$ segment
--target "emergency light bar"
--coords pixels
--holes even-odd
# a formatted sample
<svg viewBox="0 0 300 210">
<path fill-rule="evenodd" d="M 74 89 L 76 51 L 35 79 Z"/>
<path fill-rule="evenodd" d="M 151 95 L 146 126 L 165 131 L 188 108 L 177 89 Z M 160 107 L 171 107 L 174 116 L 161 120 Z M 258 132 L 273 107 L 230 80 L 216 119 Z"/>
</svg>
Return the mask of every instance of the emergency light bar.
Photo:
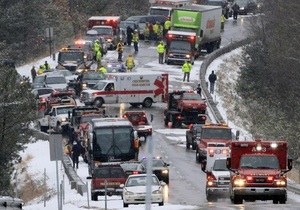
<svg viewBox="0 0 300 210">
<path fill-rule="evenodd" d="M 229 126 L 225 123 L 214 124 L 212 123 L 205 123 L 205 126 L 220 126 L 227 127 Z"/>
</svg>

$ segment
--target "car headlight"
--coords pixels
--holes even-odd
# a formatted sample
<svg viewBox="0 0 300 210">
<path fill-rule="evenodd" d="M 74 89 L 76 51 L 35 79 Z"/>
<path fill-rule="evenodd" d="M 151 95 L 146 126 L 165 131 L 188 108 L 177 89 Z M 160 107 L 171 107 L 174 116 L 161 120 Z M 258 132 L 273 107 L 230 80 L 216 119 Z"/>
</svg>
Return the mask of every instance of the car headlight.
<svg viewBox="0 0 300 210">
<path fill-rule="evenodd" d="M 112 39 L 107 39 L 107 42 L 112 42 Z"/>
<path fill-rule="evenodd" d="M 173 57 L 173 53 L 172 55 L 170 52 L 169 57 Z"/>
<path fill-rule="evenodd" d="M 168 170 L 162 170 L 162 174 L 168 174 Z"/>
<path fill-rule="evenodd" d="M 239 179 L 235 179 L 233 183 L 233 186 L 237 187 L 241 187 L 245 186 L 246 181 L 243 179 L 237 178 Z"/>
<path fill-rule="evenodd" d="M 66 118 L 62 118 L 61 121 L 62 122 L 67 122 L 67 119 Z"/>
<path fill-rule="evenodd" d="M 83 88 L 86 88 L 87 86 L 86 82 L 85 84 L 84 82 L 82 85 Z"/>
<path fill-rule="evenodd" d="M 153 194 L 161 194 L 161 191 L 160 190 L 156 190 L 151 193 Z"/>
<path fill-rule="evenodd" d="M 186 58 L 190 59 L 192 57 L 188 54 L 187 53 Z"/>
<path fill-rule="evenodd" d="M 245 8 L 244 7 L 240 7 L 240 10 L 244 10 Z"/>
<path fill-rule="evenodd" d="M 275 180 L 274 182 L 276 186 L 286 186 L 286 181 L 284 180 Z"/>
<path fill-rule="evenodd" d="M 123 194 L 128 195 L 134 195 L 134 193 L 129 191 L 127 191 Z"/>
</svg>

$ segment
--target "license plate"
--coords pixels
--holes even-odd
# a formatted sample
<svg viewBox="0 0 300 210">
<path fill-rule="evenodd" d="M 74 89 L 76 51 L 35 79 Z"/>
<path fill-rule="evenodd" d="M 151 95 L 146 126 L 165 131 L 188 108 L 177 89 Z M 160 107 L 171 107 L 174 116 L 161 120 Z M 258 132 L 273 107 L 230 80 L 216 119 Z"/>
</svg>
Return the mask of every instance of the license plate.
<svg viewBox="0 0 300 210">
<path fill-rule="evenodd" d="M 264 191 L 264 189 L 256 189 L 256 192 L 261 193 L 265 192 Z"/>
</svg>

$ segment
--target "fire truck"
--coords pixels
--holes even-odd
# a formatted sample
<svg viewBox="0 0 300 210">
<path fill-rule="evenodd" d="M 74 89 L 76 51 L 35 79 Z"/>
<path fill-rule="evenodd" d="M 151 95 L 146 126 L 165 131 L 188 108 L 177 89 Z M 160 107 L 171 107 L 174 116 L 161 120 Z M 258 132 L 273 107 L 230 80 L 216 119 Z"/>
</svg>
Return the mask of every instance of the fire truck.
<svg viewBox="0 0 300 210">
<path fill-rule="evenodd" d="M 207 152 L 207 145 L 210 143 L 215 143 L 217 147 L 218 146 L 224 146 L 228 147 L 230 143 L 233 139 L 233 137 L 231 129 L 226 123 L 220 123 L 216 124 L 210 123 L 206 123 L 199 129 L 198 140 L 199 142 L 196 149 L 196 161 L 200 163 L 206 160 Z M 236 137 L 237 139 L 238 137 L 238 132 L 237 130 Z"/>
<path fill-rule="evenodd" d="M 273 200 L 273 204 L 285 204 L 287 200 L 287 180 L 286 173 L 292 169 L 292 159 L 288 159 L 287 155 L 288 147 L 287 143 L 284 141 L 263 141 L 258 139 L 253 141 L 232 141 L 230 145 L 231 154 L 226 163 L 228 168 L 231 172 L 230 188 L 229 189 L 231 202 L 235 204 L 242 204 L 244 200 L 254 201 L 257 200 Z"/>
<path fill-rule="evenodd" d="M 195 32 L 175 31 L 168 31 L 167 35 L 165 36 L 167 37 L 166 42 L 165 61 L 168 65 L 172 63 L 178 64 L 182 64 L 186 61 L 190 61 L 193 65 L 194 63 L 195 57 L 197 54 L 197 49 L 193 46 L 195 46 L 196 38 L 196 34 Z"/>
<path fill-rule="evenodd" d="M 225 144 L 221 145 L 214 143 L 209 143 L 207 149 L 207 161 L 201 162 L 201 167 L 202 171 L 206 173 L 206 198 L 208 202 L 216 201 L 220 198 L 229 198 L 229 190 L 230 176 L 230 172 L 226 166 L 226 161 L 229 156 L 230 152 L 229 147 L 224 147 Z"/>
<path fill-rule="evenodd" d="M 201 99 L 200 95 L 192 91 L 182 91 L 176 90 L 168 94 L 168 104 L 164 112 L 164 120 L 165 126 L 169 126 L 173 128 L 180 128 L 183 124 L 187 125 L 192 124 L 204 124 L 206 120 L 206 104 L 205 100 Z"/>
<path fill-rule="evenodd" d="M 128 103 L 133 106 L 136 107 L 140 105 L 149 109 L 152 105 L 152 103 L 159 102 L 163 102 L 167 100 L 168 92 L 168 73 L 138 72 L 132 72 L 130 73 L 106 73 L 108 80 L 101 80 L 91 89 L 86 89 L 81 92 L 80 101 L 88 105 L 93 105 L 100 108 L 104 103 L 108 104 L 119 103 Z"/>
</svg>

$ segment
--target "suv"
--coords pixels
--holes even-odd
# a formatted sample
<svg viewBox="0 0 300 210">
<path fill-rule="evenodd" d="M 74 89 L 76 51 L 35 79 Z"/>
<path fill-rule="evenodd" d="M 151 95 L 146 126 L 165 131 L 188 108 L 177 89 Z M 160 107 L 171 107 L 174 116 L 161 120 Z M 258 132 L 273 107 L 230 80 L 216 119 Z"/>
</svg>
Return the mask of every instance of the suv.
<svg viewBox="0 0 300 210">
<path fill-rule="evenodd" d="M 164 25 L 165 21 L 166 21 L 166 17 L 163 15 L 145 15 L 141 16 L 132 16 L 126 19 L 126 21 L 131 21 L 136 23 L 138 27 L 139 38 L 141 39 L 145 38 L 143 36 L 143 30 L 147 22 L 150 24 L 151 22 L 153 25 L 157 22 L 158 22 L 162 25 Z"/>
<path fill-rule="evenodd" d="M 168 166 L 171 164 L 165 162 L 161 157 L 154 157 L 152 161 L 152 169 L 153 174 L 155 174 L 159 180 L 165 182 L 167 184 L 169 184 L 169 170 Z M 147 158 L 143 157 L 143 160 L 142 158 L 141 162 L 147 169 Z"/>
<path fill-rule="evenodd" d="M 190 145 L 192 145 L 192 149 L 195 150 L 196 150 L 198 143 L 197 141 L 199 141 L 201 133 L 201 127 L 204 125 L 198 124 L 192 124 L 188 127 L 190 128 L 186 131 L 186 148 L 189 149 L 190 149 Z"/>
<path fill-rule="evenodd" d="M 92 179 L 91 186 L 91 200 L 93 201 L 97 201 L 99 195 L 105 195 L 105 187 L 107 191 L 107 195 L 111 196 L 114 195 L 122 195 L 122 188 L 120 188 L 120 185 L 125 183 L 127 179 L 127 176 L 120 164 L 121 163 L 103 163 L 97 166 L 93 171 L 92 176 L 93 177 L 87 177 L 88 179 Z M 105 181 L 106 183 L 106 188 L 105 185 Z"/>
<path fill-rule="evenodd" d="M 127 118 L 132 124 L 137 132 L 139 137 L 143 137 L 145 138 L 148 136 L 152 136 L 152 127 L 149 123 L 147 119 L 146 113 L 143 111 L 127 111 L 123 114 L 123 118 Z M 151 115 L 151 123 L 153 119 L 153 115 Z"/>
</svg>

